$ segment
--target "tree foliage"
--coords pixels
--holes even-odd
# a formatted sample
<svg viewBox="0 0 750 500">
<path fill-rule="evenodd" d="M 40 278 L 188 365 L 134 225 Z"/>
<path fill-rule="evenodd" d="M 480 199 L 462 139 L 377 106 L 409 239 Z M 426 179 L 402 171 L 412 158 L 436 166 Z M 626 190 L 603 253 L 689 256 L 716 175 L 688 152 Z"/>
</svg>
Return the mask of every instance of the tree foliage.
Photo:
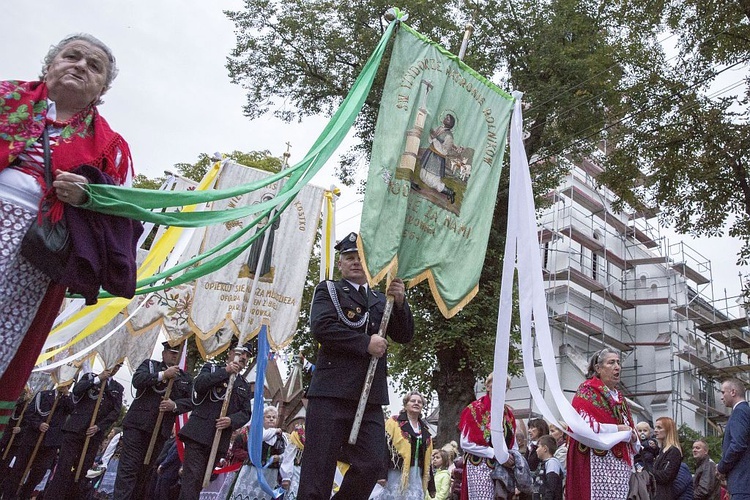
<svg viewBox="0 0 750 500">
<path fill-rule="evenodd" d="M 674 2 L 635 0 L 523 0 L 503 3 L 492 0 L 434 1 L 402 1 L 410 25 L 457 54 L 467 20 L 476 27 L 464 62 L 505 88 L 524 91 L 526 130 L 525 148 L 532 161 L 533 188 L 539 199 L 558 184 L 567 167 L 561 158 L 578 161 L 583 154 L 596 157 L 607 169 L 601 180 L 619 195 L 622 207 L 659 204 L 664 222 L 674 222 L 680 231 L 716 235 L 734 215 L 730 234 L 750 236 L 750 193 L 745 174 L 747 132 L 744 112 L 733 111 L 736 101 L 709 99 L 704 92 L 719 70 L 715 64 L 732 64 L 747 57 L 748 0 L 736 3 L 720 0 Z M 244 112 L 253 119 L 270 112 L 288 121 L 319 113 L 330 114 L 350 87 L 384 29 L 380 16 L 390 4 L 379 1 L 246 0 L 244 9 L 226 13 L 236 26 L 237 44 L 227 62 L 231 79 L 248 90 Z M 501 187 L 478 297 L 455 318 L 447 322 L 438 314 L 426 289 L 410 290 L 419 332 L 412 344 L 390 350 L 392 372 L 405 388 L 436 389 L 441 403 L 440 443 L 454 436 L 459 407 L 473 398 L 473 382 L 491 369 L 508 187 Z M 360 143 L 344 156 L 339 174 L 346 183 L 352 181 L 357 158 L 368 158 L 385 75 L 386 59 L 354 129 Z M 677 35 L 680 57 L 669 59 L 662 42 L 671 28 Z"/>
</svg>

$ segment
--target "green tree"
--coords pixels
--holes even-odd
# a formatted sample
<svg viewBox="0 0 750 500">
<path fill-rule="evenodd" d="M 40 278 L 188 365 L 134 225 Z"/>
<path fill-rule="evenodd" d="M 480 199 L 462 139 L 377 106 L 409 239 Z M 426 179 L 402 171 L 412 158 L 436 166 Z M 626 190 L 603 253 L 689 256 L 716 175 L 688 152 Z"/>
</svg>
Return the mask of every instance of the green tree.
<svg viewBox="0 0 750 500">
<path fill-rule="evenodd" d="M 400 4 L 409 15 L 409 24 L 457 54 L 467 20 L 477 27 L 464 61 L 480 73 L 491 76 L 501 87 L 521 89 L 530 108 L 525 112 L 528 135 L 525 144 L 529 157 L 537 160 L 533 171 L 535 193 L 544 194 L 558 184 L 567 167 L 554 159 L 565 156 L 573 159 L 592 152 L 606 136 L 605 127 L 622 116 L 623 90 L 646 77 L 650 61 L 664 59 L 656 38 L 663 11 L 644 2 L 626 3 L 613 1 L 531 0 L 510 3 L 491 1 L 411 1 Z M 339 2 L 247 0 L 242 11 L 226 12 L 236 26 L 237 44 L 227 63 L 231 78 L 249 91 L 245 112 L 252 119 L 269 112 L 288 120 L 331 111 L 345 95 L 384 29 L 380 16 L 390 4 L 383 2 L 343 1 Z M 474 382 L 491 370 L 507 205 L 507 178 L 501 186 L 478 296 L 462 312 L 448 322 L 435 309 L 428 291 L 421 286 L 409 292 L 418 327 L 414 343 L 390 350 L 392 372 L 403 388 L 435 389 L 440 405 L 438 444 L 457 438 L 456 424 L 460 410 L 474 398 Z M 354 129 L 360 142 L 344 156 L 339 174 L 344 182 L 351 182 L 357 160 L 369 155 L 387 61 L 387 57 Z"/>
</svg>

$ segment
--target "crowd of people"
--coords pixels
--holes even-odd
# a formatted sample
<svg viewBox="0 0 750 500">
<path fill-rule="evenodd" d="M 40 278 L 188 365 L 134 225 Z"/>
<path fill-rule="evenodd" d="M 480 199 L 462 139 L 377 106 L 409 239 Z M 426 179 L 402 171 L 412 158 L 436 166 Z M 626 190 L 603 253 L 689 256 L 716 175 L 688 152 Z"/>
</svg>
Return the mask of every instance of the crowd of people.
<svg viewBox="0 0 750 500">
<path fill-rule="evenodd" d="M 277 408 L 264 408 L 262 443 L 253 442 L 246 427 L 251 417 L 250 386 L 241 374 L 248 364 L 249 344 L 235 346 L 226 364 L 206 363 L 195 378 L 175 366 L 180 348 L 164 343 L 161 359 L 144 360 L 132 377 L 135 399 L 121 422 L 122 430 L 109 430 L 121 417 L 124 388 L 113 377 L 119 365 L 83 374 L 71 388 L 66 384 L 31 395 L 21 392 L 52 325 L 67 290 L 81 294 L 93 304 L 101 288 L 121 296 L 132 296 L 135 288 L 135 244 L 142 230 L 139 223 L 85 211 L 87 182 L 128 185 L 134 174 L 127 142 L 107 125 L 96 108 L 118 73 L 113 52 L 97 38 L 85 34 L 70 36 L 51 48 L 44 61 L 39 82 L 0 81 L 0 309 L 4 326 L 0 357 L 0 434 L 9 425 L 0 442 L 1 498 L 83 499 L 88 498 L 141 499 L 299 499 L 310 500 L 379 498 L 416 500 L 573 499 L 722 499 L 726 489 L 733 500 L 750 499 L 750 413 L 742 381 L 732 378 L 722 383 L 722 400 L 732 411 L 724 436 L 721 461 L 713 463 L 705 440 L 695 440 L 691 449 L 697 466 L 693 476 L 685 465 L 675 421 L 664 415 L 651 424 L 635 421 L 620 389 L 620 353 L 606 348 L 593 354 L 586 379 L 573 396 L 572 406 L 596 435 L 610 435 L 615 445 L 596 449 L 568 434 L 564 423 L 530 419 L 526 433 L 506 404 L 501 425 L 509 454 L 504 464 L 497 461 L 491 435 L 491 374 L 485 381 L 488 393 L 467 406 L 458 421 L 461 454 L 457 443 L 434 443 L 424 413 L 426 398 L 416 390 L 405 394 L 401 412 L 385 420 L 381 407 L 389 404 L 386 357 L 389 342 L 409 343 L 414 335 L 414 323 L 401 278 L 391 279 L 385 294 L 370 288 L 359 255 L 355 232 L 338 242 L 340 281 L 325 280 L 316 287 L 310 314 L 310 329 L 319 347 L 307 399 L 305 423 L 289 433 L 279 425 Z M 34 259 L 48 248 L 26 242 L 34 223 L 44 220 L 53 226 L 64 221 L 72 254 L 63 269 L 50 269 Z M 187 424 L 175 432 L 175 417 L 191 411 Z M 392 307 L 386 331 L 380 336 L 381 318 Z M 260 464 L 247 459 L 260 446 Z"/>
</svg>

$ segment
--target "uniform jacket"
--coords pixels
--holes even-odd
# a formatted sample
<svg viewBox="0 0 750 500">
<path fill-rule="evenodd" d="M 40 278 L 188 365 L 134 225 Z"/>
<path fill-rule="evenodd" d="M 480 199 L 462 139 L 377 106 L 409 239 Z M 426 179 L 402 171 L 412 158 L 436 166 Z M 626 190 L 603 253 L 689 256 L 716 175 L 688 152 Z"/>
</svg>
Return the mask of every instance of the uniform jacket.
<svg viewBox="0 0 750 500">
<path fill-rule="evenodd" d="M 215 421 L 220 415 L 224 397 L 230 376 L 223 366 L 218 366 L 212 363 L 206 363 L 202 368 L 200 374 L 194 379 L 194 393 L 193 398 L 194 408 L 186 425 L 181 429 L 179 436 L 183 439 L 188 439 L 207 446 L 212 446 L 215 433 Z M 222 430 L 217 456 L 222 458 L 227 452 L 232 431 L 238 429 L 250 420 L 251 414 L 250 402 L 251 398 L 249 385 L 242 376 L 236 376 L 226 416 L 230 418 L 232 422 L 230 428 Z"/>
<path fill-rule="evenodd" d="M 47 422 L 48 415 L 52 408 L 58 393 L 56 390 L 46 390 L 38 392 L 30 404 L 24 422 L 24 426 L 28 428 L 28 432 L 27 443 L 31 442 L 35 444 L 40 433 L 39 428 L 41 424 Z M 49 424 L 49 428 L 46 432 L 43 440 L 42 445 L 46 447 L 60 447 L 62 440 L 62 428 L 67 418 L 74 411 L 74 405 L 72 397 L 68 394 L 60 397 Z"/>
<path fill-rule="evenodd" d="M 342 318 L 337 310 L 325 281 L 316 286 L 310 317 L 312 332 L 319 345 L 316 366 L 307 395 L 311 397 L 331 397 L 359 401 L 371 357 L 368 351 L 370 336 L 378 332 L 386 302 L 386 296 L 370 288 L 367 305 L 359 291 L 346 280 L 340 280 L 334 284 Z M 412 340 L 414 331 L 413 319 L 408 304 L 405 300 L 402 309 L 394 306 L 387 330 L 387 336 L 399 343 L 406 343 Z M 389 404 L 387 381 L 386 355 L 379 359 L 368 400 L 369 404 L 384 405 Z M 359 322 L 368 310 L 369 304 L 369 320 L 360 327 L 352 327 L 351 323 Z"/>
<path fill-rule="evenodd" d="M 94 383 L 95 374 L 90 372 L 83 375 L 74 386 L 72 393 L 75 406 L 73 411 L 63 426 L 63 431 L 84 435 L 89 427 L 100 389 L 101 383 Z M 122 405 L 123 386 L 112 378 L 107 378 L 106 386 L 95 422 L 100 429 L 92 438 L 92 440 L 102 439 L 108 430 L 119 416 Z"/>
<path fill-rule="evenodd" d="M 722 457 L 717 466 L 718 471 L 727 476 L 727 487 L 731 495 L 750 492 L 750 408 L 747 401 L 742 401 L 733 409 L 725 430 L 722 446 Z"/>
<path fill-rule="evenodd" d="M 148 432 L 152 432 L 159 414 L 159 406 L 165 393 L 168 383 L 167 379 L 159 382 L 158 375 L 169 367 L 162 361 L 148 359 L 142 362 L 133 375 L 132 384 L 136 391 L 136 396 L 123 420 L 123 428 L 134 428 Z M 166 439 L 170 436 L 174 421 L 174 417 L 178 414 L 186 412 L 192 409 L 190 398 L 192 391 L 192 377 L 181 370 L 179 374 L 174 380 L 169 398 L 177 404 L 176 412 L 166 412 L 162 420 L 161 429 L 161 436 Z"/>
<path fill-rule="evenodd" d="M 716 476 L 716 464 L 707 455 L 702 462 L 697 463 L 695 473 L 693 478 L 694 496 L 694 500 L 720 500 L 720 482 Z"/>
</svg>

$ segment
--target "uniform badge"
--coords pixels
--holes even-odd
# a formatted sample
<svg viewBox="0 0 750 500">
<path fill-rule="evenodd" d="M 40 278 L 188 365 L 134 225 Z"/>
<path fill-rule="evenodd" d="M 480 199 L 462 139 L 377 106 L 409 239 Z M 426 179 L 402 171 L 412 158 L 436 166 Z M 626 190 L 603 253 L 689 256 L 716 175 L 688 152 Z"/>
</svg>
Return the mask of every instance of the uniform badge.
<svg viewBox="0 0 750 500">
<path fill-rule="evenodd" d="M 350 310 L 348 311 L 347 312 L 347 318 L 351 320 L 352 319 L 355 317 L 355 312 Z"/>
<path fill-rule="evenodd" d="M 348 238 L 350 242 L 355 242 L 356 240 L 356 235 L 355 233 L 351 233 Z"/>
</svg>

